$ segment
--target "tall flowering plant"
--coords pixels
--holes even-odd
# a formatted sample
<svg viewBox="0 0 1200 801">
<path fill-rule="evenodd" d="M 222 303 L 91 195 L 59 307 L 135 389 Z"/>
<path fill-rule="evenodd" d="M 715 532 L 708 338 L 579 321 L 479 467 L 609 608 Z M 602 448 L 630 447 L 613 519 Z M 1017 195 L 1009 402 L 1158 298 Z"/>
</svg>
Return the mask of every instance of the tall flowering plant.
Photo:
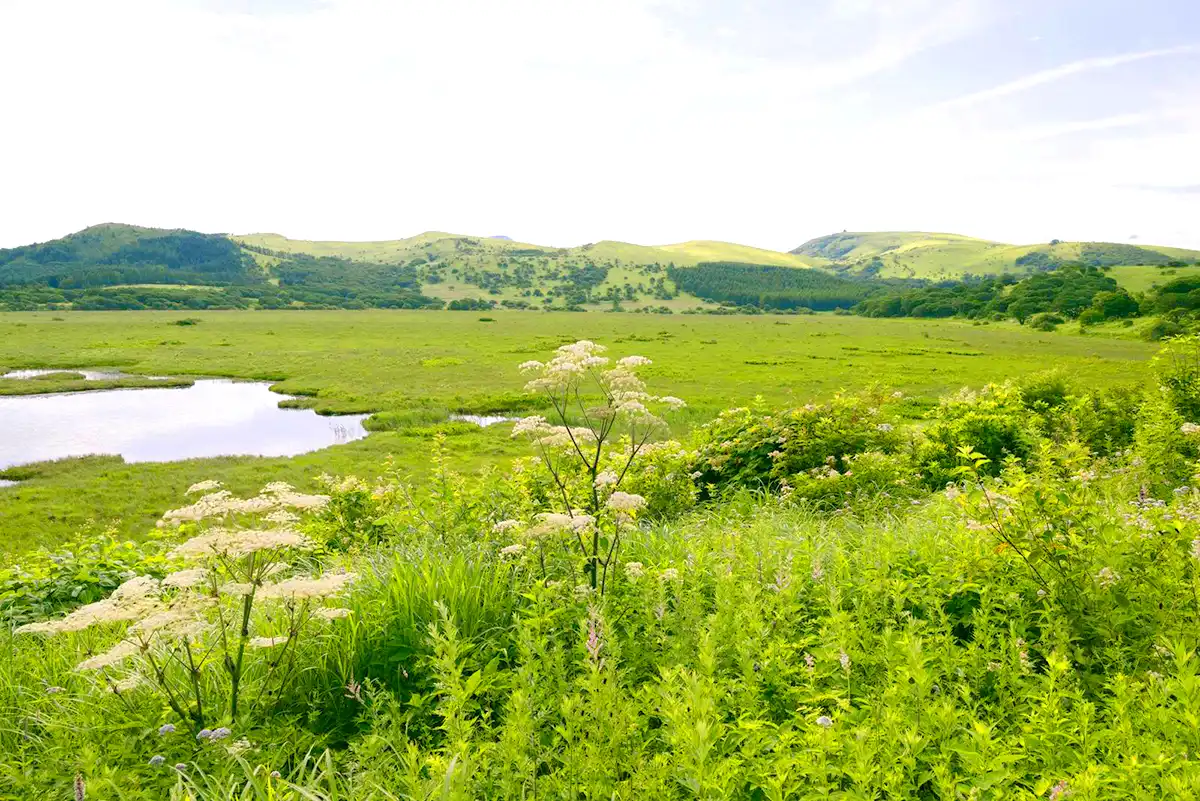
<svg viewBox="0 0 1200 801">
<path fill-rule="evenodd" d="M 297 575 L 291 560 L 314 546 L 294 525 L 301 520 L 295 511 L 319 509 L 330 500 L 325 496 L 301 494 L 283 483 L 270 484 L 256 497 L 241 500 L 212 482 L 201 482 L 188 491 L 206 493 L 193 504 L 165 513 L 161 525 L 192 525 L 194 536 L 179 544 L 169 555 L 182 568 L 160 579 L 145 575 L 129 578 L 107 598 L 79 608 L 61 618 L 28 624 L 18 629 L 19 633 L 65 634 L 107 624 L 125 624 L 122 638 L 108 650 L 90 655 L 76 666 L 78 671 L 97 676 L 101 685 L 120 696 L 148 687 L 157 691 L 182 722 L 191 725 L 202 739 L 220 738 L 230 731 L 226 728 L 208 729 L 208 724 L 223 720 L 234 723 L 242 710 L 247 675 L 253 669 L 258 691 L 251 705 L 269 696 L 269 689 L 286 683 L 296 666 L 296 646 L 311 622 L 345 617 L 349 610 L 328 606 L 323 599 L 342 593 L 354 574 Z M 263 649 L 266 659 L 252 660 L 249 653 Z"/>
<path fill-rule="evenodd" d="M 622 491 L 622 485 L 649 442 L 669 430 L 663 414 L 684 407 L 684 402 L 676 397 L 651 395 L 636 371 L 652 362 L 643 356 L 627 356 L 612 363 L 602 346 L 586 340 L 559 347 L 550 362 L 526 361 L 519 368 L 531 376 L 525 390 L 545 396 L 552 410 L 551 416 L 530 416 L 515 423 L 513 437 L 526 437 L 532 442 L 555 487 L 555 510 L 541 514 L 531 530 L 535 535 L 564 530 L 579 549 L 590 590 L 603 592 L 625 528 L 631 525 L 646 502 L 642 496 Z M 581 473 L 583 481 L 572 480 Z"/>
</svg>

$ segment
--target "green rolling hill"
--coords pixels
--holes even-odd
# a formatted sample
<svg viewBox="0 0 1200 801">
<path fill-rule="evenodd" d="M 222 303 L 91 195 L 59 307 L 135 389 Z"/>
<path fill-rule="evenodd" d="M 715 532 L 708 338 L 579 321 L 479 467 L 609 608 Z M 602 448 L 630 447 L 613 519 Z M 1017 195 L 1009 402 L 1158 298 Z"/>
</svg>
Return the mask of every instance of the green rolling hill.
<svg viewBox="0 0 1200 801">
<path fill-rule="evenodd" d="M 667 274 L 670 267 L 690 267 L 709 262 L 730 262 L 800 268 L 822 268 L 828 260 L 717 241 L 695 241 L 659 246 L 649 246 L 606 240 L 569 248 L 555 248 L 491 237 L 476 237 L 437 232 L 427 232 L 410 238 L 386 241 L 358 242 L 292 240 L 277 234 L 259 233 L 232 237 L 244 246 L 276 253 L 304 253 L 353 260 L 367 260 L 421 267 L 425 277 L 424 292 L 447 301 L 481 298 L 534 307 L 550 306 L 569 296 L 578 300 L 582 290 L 591 303 L 621 302 L 623 308 L 681 309 L 705 305 L 705 301 L 678 290 Z"/>
<path fill-rule="evenodd" d="M 403 239 L 363 242 L 293 240 L 272 232 L 232 236 L 104 223 L 50 242 L 0 250 L 0 308 L 406 308 L 443 306 L 467 310 L 501 307 L 517 309 L 561 308 L 667 312 L 704 309 L 717 303 L 779 307 L 779 295 L 811 297 L 816 308 L 844 307 L 881 286 L 874 279 L 942 281 L 971 276 L 1035 274 L 1071 265 L 1101 267 L 1132 292 L 1144 291 L 1200 268 L 1200 252 L 1153 246 L 1084 242 L 1059 242 L 1018 246 L 944 233 L 900 232 L 840 233 L 814 239 L 788 253 L 705 239 L 655 247 L 607 240 L 566 248 L 432 231 Z"/>
<path fill-rule="evenodd" d="M 821 266 L 851 274 L 904 279 L 949 280 L 970 276 L 1025 274 L 1076 264 L 1106 268 L 1120 266 L 1173 267 L 1200 262 L 1200 252 L 1168 247 L 1092 242 L 1054 242 L 1035 245 L 1013 245 L 951 234 L 916 232 L 844 232 L 812 239 L 790 252 L 802 258 L 827 260 Z M 1142 281 L 1131 273 L 1130 280 Z"/>
<path fill-rule="evenodd" d="M 166 230 L 116 224 L 100 224 L 51 242 L 0 250 L 0 287 L 41 283 L 51 287 L 77 288 L 123 284 L 239 284 L 262 282 L 263 277 L 254 260 L 227 237 L 184 230 Z"/>
</svg>

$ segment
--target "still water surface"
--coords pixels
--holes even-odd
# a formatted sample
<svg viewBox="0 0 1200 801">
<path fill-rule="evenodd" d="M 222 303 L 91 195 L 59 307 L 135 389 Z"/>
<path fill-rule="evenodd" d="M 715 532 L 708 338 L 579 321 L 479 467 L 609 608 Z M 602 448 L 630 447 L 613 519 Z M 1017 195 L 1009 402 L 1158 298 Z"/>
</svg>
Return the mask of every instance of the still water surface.
<svg viewBox="0 0 1200 801">
<path fill-rule="evenodd" d="M 77 373 L 82 375 L 85 380 L 95 381 L 119 379 L 133 376 L 116 369 L 85 369 L 64 368 L 60 369 L 35 369 L 15 370 L 0 375 L 4 379 L 32 379 L 41 376 L 62 373 Z"/>
<path fill-rule="evenodd" d="M 278 408 L 282 396 L 269 390 L 269 384 L 202 379 L 190 387 L 100 391 L 0 398 L 0 468 L 54 459 L 95 454 L 119 454 L 128 462 L 158 462 L 231 455 L 291 456 L 366 437 L 362 415 L 323 417 L 310 410 Z"/>
</svg>

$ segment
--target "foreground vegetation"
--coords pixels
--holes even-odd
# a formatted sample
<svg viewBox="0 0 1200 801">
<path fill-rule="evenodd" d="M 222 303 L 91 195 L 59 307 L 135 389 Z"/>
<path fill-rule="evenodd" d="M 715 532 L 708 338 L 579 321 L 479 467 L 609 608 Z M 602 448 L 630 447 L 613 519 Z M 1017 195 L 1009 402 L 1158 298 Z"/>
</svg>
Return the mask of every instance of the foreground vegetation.
<svg viewBox="0 0 1200 801">
<path fill-rule="evenodd" d="M 108 456 L 8 469 L 0 477 L 21 480 L 17 486 L 0 487 L 0 552 L 65 541 L 81 531 L 99 533 L 113 526 L 121 537 L 143 538 L 159 513 L 192 484 L 214 476 L 238 493 L 252 492 L 267 481 L 283 480 L 312 492 L 319 472 L 373 474 L 391 456 L 400 475 L 424 476 L 430 437 L 439 430 L 454 442 L 450 457 L 456 469 L 471 470 L 518 454 L 504 424 L 486 429 L 446 420 L 451 411 L 513 415 L 539 411 L 542 402 L 521 392 L 521 380 L 508 366 L 579 336 L 633 349 L 655 361 L 645 374 L 665 392 L 688 399 L 689 405 L 673 422 L 680 434 L 732 404 L 747 404 L 759 396 L 773 406 L 800 405 L 877 381 L 906 392 L 902 414 L 917 419 L 944 393 L 996 379 L 1019 378 L 1054 362 L 1089 388 L 1140 381 L 1153 347 L 1141 342 L 1029 332 L 1011 323 L 980 326 L 954 321 L 877 320 L 817 315 L 769 321 L 752 317 L 661 317 L 493 312 L 483 316 L 444 312 L 193 312 L 0 314 L 0 369 L 105 366 L 140 375 L 220 376 L 272 382 L 275 389 L 322 413 L 372 413 L 367 439 L 292 459 L 226 458 L 159 464 L 127 464 Z M 42 382 L 13 381 L 5 385 L 29 387 Z"/>
<path fill-rule="evenodd" d="M 782 409 L 764 401 L 728 410 L 675 443 L 665 439 L 672 416 L 685 411 L 641 357 L 611 358 L 586 341 L 522 366 L 546 416 L 525 418 L 512 432 L 536 455 L 470 477 L 448 470 L 449 439 L 437 439 L 432 481 L 417 488 L 380 470 L 378 479 L 326 478 L 318 496 L 274 483 L 241 498 L 208 481 L 189 488 L 184 505 L 163 515 L 160 544 L 95 549 L 87 570 L 60 555 L 8 573 L 0 680 L 0 791 L 9 797 L 233 799 L 700 798 L 1073 799 L 1195 797 L 1200 788 L 1195 721 L 1200 709 L 1196 587 L 1200 577 L 1200 492 L 1192 488 L 1200 450 L 1200 341 L 1179 339 L 1157 356 L 1145 389 L 1090 389 L 1056 372 L 946 395 L 917 425 L 905 420 L 905 394 L 879 388 Z"/>
</svg>

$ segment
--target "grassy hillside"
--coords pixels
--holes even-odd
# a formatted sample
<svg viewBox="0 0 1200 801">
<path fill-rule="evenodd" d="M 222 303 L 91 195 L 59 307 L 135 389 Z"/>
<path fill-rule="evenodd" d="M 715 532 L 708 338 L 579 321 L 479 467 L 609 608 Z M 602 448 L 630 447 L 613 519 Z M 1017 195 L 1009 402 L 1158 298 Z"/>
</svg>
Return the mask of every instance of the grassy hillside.
<svg viewBox="0 0 1200 801">
<path fill-rule="evenodd" d="M 344 259 L 326 255 L 254 252 L 224 235 L 113 224 L 102 225 L 47 242 L 0 251 L 0 310 L 196 309 L 205 308 L 414 308 L 442 304 L 419 294 L 418 270 L 410 266 Z"/>
<path fill-rule="evenodd" d="M 419 266 L 424 269 L 424 292 L 447 301 L 478 299 L 519 307 L 610 305 L 614 300 L 631 310 L 647 307 L 681 310 L 705 305 L 705 301 L 678 290 L 664 273 L 669 266 L 688 267 L 707 262 L 731 262 L 801 268 L 822 265 L 825 260 L 730 243 L 702 240 L 659 246 L 650 246 L 607 240 L 569 248 L 555 248 L 495 238 L 475 237 L 438 232 L 428 232 L 409 238 L 389 241 L 355 242 L 292 240 L 277 234 L 261 233 L 233 237 L 243 245 L 276 253 L 298 253 Z"/>
<path fill-rule="evenodd" d="M 1108 273 L 1121 287 L 1132 293 L 1145 292 L 1155 289 L 1175 279 L 1200 275 L 1200 265 L 1193 265 L 1180 267 L 1152 266 L 1119 266 L 1111 268 Z"/>
<path fill-rule="evenodd" d="M 756 296 L 763 286 L 736 286 L 736 277 L 722 276 L 723 292 L 699 296 L 675 283 L 671 270 L 718 264 L 823 271 L 844 277 L 945 281 L 970 276 L 1039 273 L 1074 264 L 1119 270 L 1133 292 L 1150 287 L 1169 271 L 1200 263 L 1200 251 L 1122 244 L 1056 241 L 1045 245 L 1010 245 L 952 234 L 913 232 L 838 233 L 812 240 L 789 253 L 706 239 L 656 246 L 604 240 L 565 249 L 497 238 L 430 231 L 404 239 L 360 242 L 294 240 L 272 232 L 233 236 L 104 224 L 46 243 L 0 251 L 0 310 L 79 309 L 313 308 L 416 307 L 445 304 L 456 310 L 487 310 L 492 308 L 651 311 L 661 313 L 701 310 L 724 298 Z M 778 276 L 789 287 L 793 278 Z"/>
<path fill-rule="evenodd" d="M 1167 265 L 1173 262 L 1200 263 L 1200 252 L 1175 248 L 1092 242 L 1054 242 L 1041 245 L 1011 245 L 952 234 L 916 232 L 844 232 L 810 240 L 791 252 L 802 257 L 828 259 L 826 266 L 853 273 L 890 278 L 945 280 L 971 275 L 1023 274 L 1052 269 L 1071 264 L 1102 267 L 1129 265 Z"/>
</svg>

